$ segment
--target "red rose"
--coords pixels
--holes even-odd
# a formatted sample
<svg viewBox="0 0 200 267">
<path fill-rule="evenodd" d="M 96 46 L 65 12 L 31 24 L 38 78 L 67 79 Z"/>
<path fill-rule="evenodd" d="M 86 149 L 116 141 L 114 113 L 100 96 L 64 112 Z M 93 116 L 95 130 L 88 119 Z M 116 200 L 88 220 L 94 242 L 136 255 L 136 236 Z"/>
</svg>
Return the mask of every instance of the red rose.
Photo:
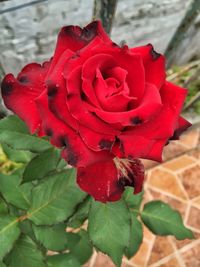
<svg viewBox="0 0 200 267">
<path fill-rule="evenodd" d="M 11 74 L 6 75 L 2 83 L 2 93 L 5 105 L 25 121 L 32 133 L 37 132 L 39 136 L 48 135 L 52 144 L 58 147 L 63 147 L 62 156 L 70 164 L 78 168 L 77 180 L 80 187 L 100 201 L 114 201 L 119 199 L 125 186 L 134 186 L 134 193 L 141 192 L 144 175 L 142 164 L 137 158 L 142 158 L 160 161 L 163 148 L 169 139 L 177 138 L 183 130 L 190 126 L 188 122 L 179 116 L 187 91 L 165 80 L 165 57 L 155 51 L 152 45 L 148 45 L 129 49 L 126 45 L 121 47 L 112 42 L 104 31 L 100 22 L 95 21 L 82 29 L 77 26 L 71 26 L 63 27 L 59 34 L 57 44 L 53 58 L 41 65 L 34 63 L 25 66 L 16 78 Z"/>
</svg>

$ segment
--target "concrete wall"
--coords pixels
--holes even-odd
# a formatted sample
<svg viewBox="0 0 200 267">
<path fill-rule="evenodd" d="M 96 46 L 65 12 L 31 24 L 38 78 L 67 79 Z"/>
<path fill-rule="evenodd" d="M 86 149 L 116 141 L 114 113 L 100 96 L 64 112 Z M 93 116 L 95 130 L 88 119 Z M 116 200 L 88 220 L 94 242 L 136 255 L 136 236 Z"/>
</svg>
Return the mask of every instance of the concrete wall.
<svg viewBox="0 0 200 267">
<path fill-rule="evenodd" d="M 56 0 L 58 1 L 49 0 L 49 1 L 21 9 L 11 12 L 0 14 L 0 62 L 6 72 L 18 73 L 23 65 L 33 61 L 40 62 L 51 57 L 55 46 L 57 32 L 61 26 L 69 24 L 77 24 L 83 26 L 91 20 L 92 14 L 93 0 Z M 115 42 L 126 41 L 128 45 L 135 46 L 150 43 L 154 44 L 156 50 L 163 52 L 167 45 L 177 26 L 181 20 L 191 0 L 153 0 L 149 1 L 145 0 L 119 0 L 112 33 L 112 37 Z M 181 64 L 191 59 L 200 55 L 200 33 L 199 28 L 200 24 L 200 20 L 198 19 L 189 31 L 176 56 L 176 63 Z M 0 12 L 12 6 L 17 6 L 31 1 L 14 0 L 0 3 Z"/>
</svg>

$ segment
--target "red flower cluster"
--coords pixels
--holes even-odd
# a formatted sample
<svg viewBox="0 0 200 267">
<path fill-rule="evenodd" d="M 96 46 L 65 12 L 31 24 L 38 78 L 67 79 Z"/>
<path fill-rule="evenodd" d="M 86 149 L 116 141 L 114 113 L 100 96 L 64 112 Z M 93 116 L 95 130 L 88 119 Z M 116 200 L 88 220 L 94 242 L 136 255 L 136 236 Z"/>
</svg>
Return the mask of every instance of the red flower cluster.
<svg viewBox="0 0 200 267">
<path fill-rule="evenodd" d="M 120 198 L 125 186 L 134 186 L 134 193 L 141 192 L 144 176 L 143 166 L 138 158 L 150 159 L 160 161 L 163 148 L 170 139 L 177 139 L 181 132 L 191 125 L 186 120 L 179 116 L 187 92 L 186 90 L 166 81 L 165 68 L 165 60 L 163 55 L 157 53 L 150 44 L 142 47 L 130 48 L 126 45 L 121 47 L 111 41 L 98 21 L 94 21 L 82 29 L 77 26 L 67 26 L 62 28 L 59 34 L 57 44 L 53 58 L 41 65 L 34 63 L 25 66 L 16 78 L 11 74 L 6 75 L 1 85 L 3 98 L 6 106 L 24 120 L 32 133 L 36 133 L 40 136 L 49 135 L 52 144 L 58 147 L 63 147 L 62 156 L 68 163 L 78 168 L 77 181 L 80 187 L 99 201 L 115 201 Z"/>
</svg>

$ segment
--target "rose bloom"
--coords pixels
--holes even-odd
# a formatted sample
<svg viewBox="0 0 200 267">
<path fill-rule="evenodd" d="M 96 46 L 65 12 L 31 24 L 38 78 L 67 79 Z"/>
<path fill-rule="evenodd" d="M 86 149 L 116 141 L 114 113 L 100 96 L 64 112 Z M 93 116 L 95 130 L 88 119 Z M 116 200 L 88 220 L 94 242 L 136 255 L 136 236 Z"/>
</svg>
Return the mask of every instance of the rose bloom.
<svg viewBox="0 0 200 267">
<path fill-rule="evenodd" d="M 103 202 L 119 200 L 126 186 L 134 186 L 134 194 L 141 191 L 144 178 L 144 170 L 139 158 L 161 161 L 163 147 L 167 144 L 170 139 L 177 139 L 182 132 L 191 125 L 179 115 L 187 93 L 185 89 L 166 81 L 165 66 L 165 60 L 164 56 L 156 52 L 151 44 L 130 49 L 127 45 L 120 46 L 111 41 L 99 21 L 94 21 L 82 29 L 77 26 L 67 26 L 62 28 L 59 34 L 54 55 L 50 60 L 42 64 L 32 63 L 25 66 L 16 78 L 11 74 L 6 75 L 1 85 L 3 98 L 6 107 L 18 115 L 27 125 L 32 133 L 36 133 L 40 136 L 48 135 L 53 146 L 63 148 L 61 154 L 68 163 L 77 168 L 77 182 L 82 190 L 86 191 L 96 199 Z"/>
</svg>

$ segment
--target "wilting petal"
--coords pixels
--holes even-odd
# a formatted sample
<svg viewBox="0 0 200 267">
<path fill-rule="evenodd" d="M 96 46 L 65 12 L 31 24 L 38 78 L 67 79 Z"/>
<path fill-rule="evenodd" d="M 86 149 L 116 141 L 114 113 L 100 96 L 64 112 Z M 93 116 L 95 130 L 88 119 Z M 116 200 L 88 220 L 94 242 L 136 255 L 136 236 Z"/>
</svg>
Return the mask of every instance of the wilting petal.
<svg viewBox="0 0 200 267">
<path fill-rule="evenodd" d="M 176 127 L 175 131 L 173 135 L 170 139 L 171 140 L 178 140 L 180 135 L 183 134 L 181 133 L 188 129 L 192 124 L 186 120 L 182 117 L 179 117 L 178 122 L 176 126 Z"/>
<path fill-rule="evenodd" d="M 143 166 L 139 160 L 134 160 L 131 162 L 124 160 L 125 164 L 119 165 L 117 164 L 119 167 L 123 165 L 125 172 L 122 173 L 120 169 L 117 168 L 113 160 L 107 160 L 101 161 L 91 165 L 84 168 L 78 168 L 77 177 L 77 182 L 82 190 L 85 191 L 91 195 L 97 200 L 103 202 L 112 201 L 116 201 L 120 199 L 123 192 L 126 186 L 134 186 L 134 194 L 138 193 L 142 190 L 142 186 L 144 178 L 144 170 Z"/>
<path fill-rule="evenodd" d="M 63 27 L 59 33 L 56 47 L 52 62 L 50 69 L 54 68 L 54 67 L 61 56 L 65 50 L 69 49 L 73 51 L 77 51 L 86 46 L 97 36 L 105 42 L 111 42 L 110 39 L 104 30 L 100 21 L 93 21 L 85 27 L 83 29 L 78 26 L 71 26 L 73 25 Z"/>
<path fill-rule="evenodd" d="M 11 74 L 6 75 L 1 84 L 2 95 L 5 104 L 7 108 L 11 110 L 16 114 L 23 120 L 24 120 L 27 125 L 32 133 L 33 133 L 39 129 L 41 121 L 37 108 L 35 104 L 34 99 L 38 97 L 45 89 L 44 80 L 49 68 L 49 63 L 47 62 L 42 65 L 34 63 L 28 65 L 24 67 L 18 76 L 17 79 Z"/>
<path fill-rule="evenodd" d="M 149 45 L 138 47 L 133 48 L 130 50 L 134 53 L 139 54 L 143 57 L 142 58 L 145 71 L 145 81 L 153 84 L 157 86 L 158 89 L 160 89 L 163 84 L 164 84 L 166 76 L 165 69 L 165 60 L 164 56 L 156 52 L 151 44 L 147 44 Z"/>
</svg>

